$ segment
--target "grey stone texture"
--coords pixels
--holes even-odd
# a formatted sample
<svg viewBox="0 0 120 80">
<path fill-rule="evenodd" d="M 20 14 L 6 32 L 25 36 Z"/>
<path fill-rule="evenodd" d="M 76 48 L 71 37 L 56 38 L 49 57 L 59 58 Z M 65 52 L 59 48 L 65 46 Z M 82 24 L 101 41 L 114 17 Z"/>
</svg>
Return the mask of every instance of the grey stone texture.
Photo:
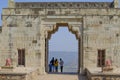
<svg viewBox="0 0 120 80">
<path fill-rule="evenodd" d="M 62 3 L 58 2 L 48 3 L 50 2 L 44 3 L 34 3 L 14 2 L 14 0 L 9 0 L 9 7 L 7 8 L 3 8 L 2 13 L 2 29 L 0 29 L 0 60 L 0 66 L 4 66 L 7 58 L 11 58 L 12 60 L 12 64 L 15 68 L 16 67 L 21 65 L 18 65 L 18 49 L 25 49 L 25 67 L 39 67 L 39 70 L 41 74 L 46 74 L 45 70 L 47 70 L 48 62 L 47 63 L 48 49 L 48 41 L 53 33 L 56 32 L 59 26 L 67 26 L 71 33 L 75 34 L 76 38 L 78 41 L 79 45 L 78 49 L 79 51 L 78 56 L 79 54 L 79 59 L 78 64 L 79 62 L 78 72 L 82 73 L 84 69 L 84 68 L 91 67 L 97 67 L 97 63 L 98 49 L 105 49 L 106 56 L 104 57 L 107 59 L 111 59 L 114 66 L 120 67 L 120 61 L 119 63 L 120 57 L 120 53 L 119 55 L 120 49 L 120 11 L 118 7 L 118 0 L 114 0 L 114 2 L 93 2 L 89 3 L 81 2 L 76 3 L 74 2 L 68 2 Z"/>
</svg>

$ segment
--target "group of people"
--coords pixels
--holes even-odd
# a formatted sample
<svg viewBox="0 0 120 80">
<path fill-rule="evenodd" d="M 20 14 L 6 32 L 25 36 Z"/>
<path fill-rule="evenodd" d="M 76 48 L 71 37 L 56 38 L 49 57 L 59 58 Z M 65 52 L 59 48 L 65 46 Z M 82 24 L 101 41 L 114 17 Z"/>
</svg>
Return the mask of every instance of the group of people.
<svg viewBox="0 0 120 80">
<path fill-rule="evenodd" d="M 60 61 L 57 60 L 59 59 L 54 59 L 54 57 L 53 57 L 50 62 L 49 65 L 49 72 L 58 72 L 58 67 L 60 64 L 60 71 L 63 72 L 63 66 L 64 62 L 60 57 Z"/>
</svg>

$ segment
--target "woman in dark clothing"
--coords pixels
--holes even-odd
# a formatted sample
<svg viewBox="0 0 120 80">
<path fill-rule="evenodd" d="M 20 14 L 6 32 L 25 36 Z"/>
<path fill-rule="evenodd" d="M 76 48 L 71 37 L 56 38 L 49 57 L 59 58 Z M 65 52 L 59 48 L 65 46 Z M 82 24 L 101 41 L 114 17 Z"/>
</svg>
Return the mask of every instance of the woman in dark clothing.
<svg viewBox="0 0 120 80">
<path fill-rule="evenodd" d="M 52 72 L 54 72 L 54 56 L 50 62 L 52 68 L 51 69 Z"/>
<path fill-rule="evenodd" d="M 54 64 L 55 68 L 55 72 L 58 72 L 58 63 L 59 63 L 57 59 L 56 58 Z"/>
</svg>

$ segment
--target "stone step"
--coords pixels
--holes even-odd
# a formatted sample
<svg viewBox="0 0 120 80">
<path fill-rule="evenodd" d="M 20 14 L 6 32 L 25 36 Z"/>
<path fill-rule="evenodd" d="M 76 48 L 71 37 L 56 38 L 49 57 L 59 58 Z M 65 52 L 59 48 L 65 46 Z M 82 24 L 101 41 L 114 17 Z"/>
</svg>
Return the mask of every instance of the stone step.
<svg viewBox="0 0 120 80">
<path fill-rule="evenodd" d="M 74 74 L 47 74 L 45 75 L 40 75 L 38 78 L 38 80 L 79 80 L 78 77 L 77 73 L 76 75 Z"/>
<path fill-rule="evenodd" d="M 45 75 L 39 75 L 38 79 L 36 80 L 88 80 L 86 76 L 80 75 L 78 77 L 78 74 L 47 74 Z"/>
<path fill-rule="evenodd" d="M 88 80 L 86 76 L 80 75 L 79 74 L 79 79 L 77 80 Z"/>
</svg>

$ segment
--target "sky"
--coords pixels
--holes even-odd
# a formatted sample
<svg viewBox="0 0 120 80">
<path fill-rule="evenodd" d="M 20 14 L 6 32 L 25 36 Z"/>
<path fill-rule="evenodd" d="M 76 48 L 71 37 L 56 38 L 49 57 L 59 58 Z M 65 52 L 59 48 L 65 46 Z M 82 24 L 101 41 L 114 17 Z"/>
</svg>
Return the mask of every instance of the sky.
<svg viewBox="0 0 120 80">
<path fill-rule="evenodd" d="M 67 28 L 60 28 L 56 33 L 52 35 L 51 39 L 49 41 L 49 49 L 52 51 L 77 51 L 78 47 L 78 42 L 75 37 L 75 35 L 73 35 L 73 34 L 69 32 Z M 15 0 L 15 2 L 111 2 L 114 0 Z M 7 8 L 8 6 L 8 0 L 1 0 L 0 3 L 0 14 L 2 14 L 2 8 Z M 0 17 L 0 27 L 2 25 L 1 16 Z"/>
<path fill-rule="evenodd" d="M 56 33 L 52 34 L 51 39 L 49 41 L 49 50 L 52 51 L 60 51 L 73 52 L 77 52 L 78 50 L 78 41 L 75 36 L 75 35 L 70 32 L 69 33 L 68 27 L 59 27 L 58 31 Z"/>
</svg>

